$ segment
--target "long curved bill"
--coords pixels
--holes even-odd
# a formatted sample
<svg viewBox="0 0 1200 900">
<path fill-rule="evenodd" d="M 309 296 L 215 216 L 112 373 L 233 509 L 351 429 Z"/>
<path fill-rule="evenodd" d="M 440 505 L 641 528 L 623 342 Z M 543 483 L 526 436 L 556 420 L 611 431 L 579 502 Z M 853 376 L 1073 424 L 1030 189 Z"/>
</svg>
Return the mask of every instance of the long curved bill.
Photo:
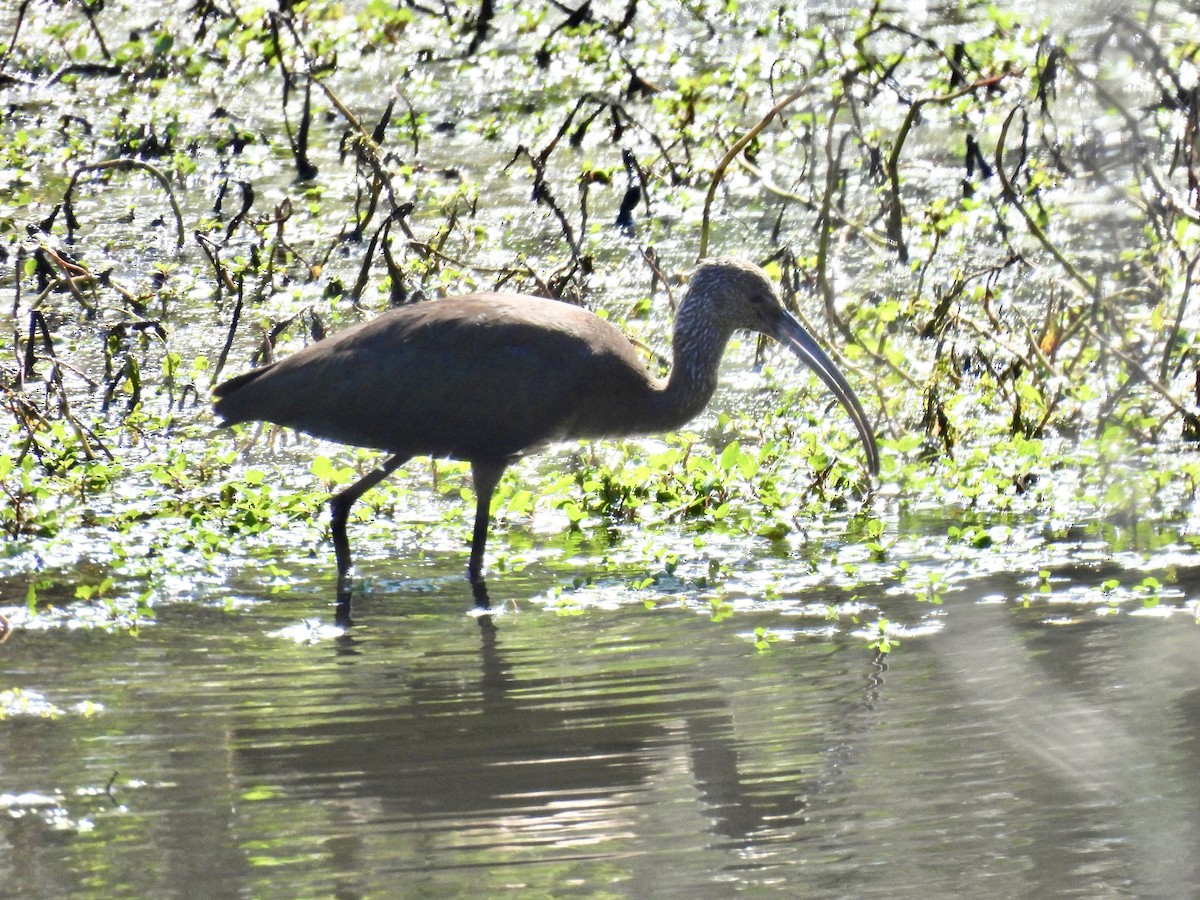
<svg viewBox="0 0 1200 900">
<path fill-rule="evenodd" d="M 771 336 L 789 348 L 810 368 L 814 371 L 831 391 L 850 416 L 864 445 L 869 468 L 872 475 L 879 474 L 879 454 L 873 430 L 859 401 L 846 379 L 808 331 L 788 312 L 782 310 Z"/>
</svg>

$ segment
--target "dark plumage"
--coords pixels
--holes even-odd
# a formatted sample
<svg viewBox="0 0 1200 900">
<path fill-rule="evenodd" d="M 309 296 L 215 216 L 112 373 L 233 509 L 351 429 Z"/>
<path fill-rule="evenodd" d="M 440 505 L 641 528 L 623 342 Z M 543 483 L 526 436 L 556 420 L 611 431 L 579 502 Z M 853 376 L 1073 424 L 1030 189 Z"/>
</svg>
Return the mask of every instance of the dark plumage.
<svg viewBox="0 0 1200 900">
<path fill-rule="evenodd" d="M 878 471 L 878 454 L 870 423 L 845 379 L 799 322 L 783 307 L 769 278 L 759 267 L 726 258 L 699 265 L 678 310 L 674 330 L 673 367 L 667 380 L 649 374 L 637 350 L 616 328 L 586 310 L 557 301 L 506 293 L 472 294 L 403 307 L 346 330 L 275 363 L 230 379 L 215 389 L 215 410 L 227 425 L 262 419 L 337 442 L 389 451 L 392 455 L 381 467 L 331 499 L 342 613 L 348 615 L 350 554 L 344 526 L 352 502 L 414 455 L 447 456 L 471 462 L 478 500 L 469 574 L 478 602 L 487 605 L 482 569 L 491 494 L 506 465 L 515 457 L 555 440 L 625 436 L 677 429 L 701 411 L 715 391 L 720 360 L 730 335 L 739 328 L 763 333 L 785 344 L 819 375 L 849 413 L 863 441 L 871 473 Z"/>
</svg>

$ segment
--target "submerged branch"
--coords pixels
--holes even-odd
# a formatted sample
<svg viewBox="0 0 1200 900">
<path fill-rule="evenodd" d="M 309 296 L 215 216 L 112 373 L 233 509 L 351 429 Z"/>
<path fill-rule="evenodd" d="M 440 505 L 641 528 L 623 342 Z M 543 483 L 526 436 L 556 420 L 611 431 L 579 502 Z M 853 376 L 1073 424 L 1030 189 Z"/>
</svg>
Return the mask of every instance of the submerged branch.
<svg viewBox="0 0 1200 900">
<path fill-rule="evenodd" d="M 890 183 L 890 204 L 888 212 L 887 236 L 902 262 L 908 262 L 908 252 L 903 233 L 903 203 L 901 199 L 901 190 L 899 168 L 901 153 L 908 135 L 916 123 L 923 107 L 927 105 L 946 105 L 968 94 L 997 85 L 1007 77 L 1009 72 L 979 80 L 946 95 L 920 97 L 913 101 L 897 134 L 891 151 L 885 163 L 885 169 Z"/>
<path fill-rule="evenodd" d="M 1167 386 L 1163 384 L 1133 356 L 1103 339 L 1101 335 L 1090 325 L 1084 325 L 1087 332 L 1137 373 L 1144 383 L 1163 399 L 1178 413 L 1193 432 L 1200 431 L 1200 418 L 1177 399 Z"/>
<path fill-rule="evenodd" d="M 1082 288 L 1086 296 L 1093 299 L 1098 299 L 1098 284 L 1084 276 L 1065 256 L 1049 238 L 1022 201 L 1014 187 L 1006 171 L 1003 160 L 1007 134 L 1012 121 L 1021 107 L 1014 107 L 1004 121 L 995 152 L 995 169 L 1000 178 L 1005 197 L 1018 211 L 1026 223 L 1031 233 L 1055 259 L 1069 276 Z"/>
<path fill-rule="evenodd" d="M 765 115 L 731 146 L 714 169 L 703 207 L 698 260 L 704 259 L 708 254 L 711 212 L 711 208 L 715 193 L 729 166 L 751 141 L 761 133 L 779 113 L 806 94 L 808 89 L 808 85 L 791 93 L 774 105 Z"/>
<path fill-rule="evenodd" d="M 185 233 L 182 214 L 169 180 L 162 170 L 151 164 L 141 160 L 126 158 L 119 158 L 82 164 L 72 176 L 64 196 L 64 205 L 67 211 L 68 222 L 75 221 L 72 211 L 72 196 L 79 179 L 85 172 L 115 169 L 125 170 L 132 169 L 145 171 L 157 180 L 166 193 L 175 219 L 177 236 L 176 247 L 182 247 L 185 240 Z"/>
</svg>

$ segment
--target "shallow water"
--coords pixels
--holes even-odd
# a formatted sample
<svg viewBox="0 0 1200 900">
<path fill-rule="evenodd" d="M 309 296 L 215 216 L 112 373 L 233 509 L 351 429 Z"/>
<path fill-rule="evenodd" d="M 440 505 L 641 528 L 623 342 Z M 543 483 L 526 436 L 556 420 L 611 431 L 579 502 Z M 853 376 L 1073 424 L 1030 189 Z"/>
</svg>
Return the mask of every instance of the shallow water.
<svg viewBox="0 0 1200 900">
<path fill-rule="evenodd" d="M 538 602 L 511 602 L 493 619 L 467 616 L 463 585 L 447 580 L 376 582 L 359 596 L 357 625 L 344 635 L 302 617 L 323 610 L 310 594 L 285 594 L 228 609 L 198 603 L 166 605 L 138 638 L 86 629 L 17 632 L 2 649 L 9 682 L 37 684 L 59 716 L 15 715 L 0 722 L 4 815 L 0 851 L 7 896 L 372 896 L 727 896 L 738 893 L 802 896 L 1181 896 L 1200 880 L 1194 845 L 1200 789 L 1199 694 L 1194 677 L 1200 658 L 1191 616 L 1119 616 L 1048 625 L 1044 613 L 988 600 L 986 582 L 974 597 L 958 594 L 940 632 L 907 642 L 881 666 L 860 641 L 796 638 L 760 654 L 745 633 L 753 615 L 716 622 L 683 607 L 649 610 L 628 603 L 563 617 Z M 517 576 L 504 582 L 510 598 L 543 586 Z M 85 716 L 74 705 L 89 701 L 102 707 Z"/>
<path fill-rule="evenodd" d="M 1200 785 L 1197 519 L 1160 521 L 1158 498 L 1129 495 L 1126 519 L 1075 500 L 1034 516 L 989 515 L 884 493 L 868 509 L 886 521 L 886 560 L 876 560 L 835 513 L 773 543 L 744 535 L 614 527 L 614 541 L 569 532 L 557 508 L 510 515 L 494 531 L 488 554 L 499 615 L 471 617 L 463 574 L 469 505 L 437 500 L 421 480 L 390 514 L 355 523 L 351 534 L 362 580 L 350 633 L 332 630 L 330 554 L 314 527 L 281 521 L 268 546 L 240 533 L 216 562 L 153 531 L 172 524 L 150 514 L 163 485 L 127 471 L 119 488 L 146 503 L 147 520 L 118 535 L 85 529 L 62 540 L 5 546 L 0 609 L 19 626 L 0 647 L 0 896 L 389 897 L 393 896 L 866 897 L 1185 896 L 1196 892 Z M 163 208 L 159 187 L 134 180 L 84 186 L 77 200 L 87 260 L 113 255 L 126 282 L 166 259 L 201 281 L 194 304 L 176 304 L 171 347 L 185 359 L 217 355 L 229 313 L 212 314 L 209 272 L 195 247 L 176 257 L 171 228 L 134 230 L 111 210 Z M 520 240 L 478 244 L 471 263 L 506 265 L 518 250 L 546 263 L 564 252 L 558 228 L 529 203 L 529 178 L 507 171 L 517 136 L 490 144 L 468 126 L 424 140 L 428 172 L 459 166 L 487 197 L 477 222 Z M 472 125 L 543 85 L 505 83 L 489 69 L 467 80 L 449 60 L 418 69 L 435 82 L 419 108 Z M 1125 197 L 1074 184 L 1073 221 L 1084 223 L 1073 251 L 1102 272 L 1122 255 L 1121 227 L 1134 228 Z M 114 574 L 123 611 L 146 589 L 156 612 L 135 637 L 109 622 L 103 603 L 75 604 L 72 591 Z M 315 445 L 288 441 L 241 456 L 274 483 L 318 487 L 309 467 Z M 107 81 L 83 80 L 77 87 L 12 89 L 13 109 L 36 119 L 51 100 L 93 115 L 110 91 Z M 377 120 L 396 59 L 381 55 L 336 85 L 365 122 Z M 932 116 L 909 183 L 940 182 L 957 195 L 961 165 Z M 273 159 L 261 144 L 239 164 L 260 189 L 260 210 L 298 193 L 286 155 Z M 695 206 L 642 224 L 640 237 L 676 261 L 692 251 Z M 716 451 L 725 440 L 713 417 L 755 402 L 745 345 L 701 430 Z M 226 86 L 220 101 L 270 134 L 284 131 L 274 80 L 260 93 Z M 1118 5 L 1101 0 L 1054 6 L 1056 25 L 1096 35 Z M 337 198 L 355 193 L 334 141 L 317 150 L 335 231 Z M 594 276 L 603 307 L 620 311 L 644 290 L 616 277 L 611 260 Z M 958 35 L 960 4 L 912 4 L 911 22 Z M 901 628 L 899 649 L 880 661 L 860 631 L 885 615 Z M 755 213 L 724 244 L 757 254 L 776 215 Z M 658 577 L 647 543 L 680 548 L 678 571 L 639 593 L 628 584 Z M 209 179 L 199 178 L 181 195 L 190 228 L 213 207 Z M 272 316 L 297 311 L 322 293 L 318 282 L 272 296 Z M 859 284 L 853 244 L 840 251 L 846 297 L 874 293 L 873 273 Z M 244 327 L 225 375 L 246 365 L 260 335 Z M 947 535 L 977 521 L 998 531 L 994 547 Z M 81 341 L 70 359 L 98 374 L 102 342 Z M 109 546 L 120 541 L 130 556 L 178 555 L 143 572 Z M 207 122 L 215 99 L 190 95 L 179 106 Z M 20 622 L 27 583 L 38 582 L 38 615 Z M 139 5 L 135 21 L 176 15 L 172 5 Z M 1151 572 L 1164 581 L 1160 606 L 1137 583 Z M 906 107 L 893 103 L 872 126 L 895 129 Z M 838 20 L 848 4 L 812 4 L 812 17 Z M 503 49 L 523 27 L 515 14 L 493 39 Z M 593 239 L 601 252 L 632 254 L 606 231 Z M 734 604 L 735 615 L 712 622 L 712 600 Z M 1044 18 L 1041 3 L 1017 3 L 1022 18 Z M 702 28 L 691 8 L 679 15 L 684 33 Z M 145 350 L 144 371 L 158 371 L 160 347 Z M 780 639 L 759 653 L 754 628 Z M 442 221 L 425 210 L 421 235 Z M 508 67 L 503 51 L 479 65 Z M 268 560 L 291 575 L 262 574 Z M 665 68 L 647 52 L 647 73 Z"/>
</svg>

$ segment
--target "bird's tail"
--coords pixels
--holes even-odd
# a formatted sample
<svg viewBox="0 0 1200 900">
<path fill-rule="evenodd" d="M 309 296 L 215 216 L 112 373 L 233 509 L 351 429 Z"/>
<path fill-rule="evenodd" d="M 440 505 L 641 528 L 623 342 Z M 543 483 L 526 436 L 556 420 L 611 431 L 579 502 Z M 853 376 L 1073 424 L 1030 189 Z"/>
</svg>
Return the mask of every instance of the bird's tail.
<svg viewBox="0 0 1200 900">
<path fill-rule="evenodd" d="M 216 399 L 214 403 L 214 411 L 222 420 L 222 425 L 229 426 L 250 420 L 256 417 L 243 408 L 244 404 L 239 399 L 239 391 L 265 374 L 271 367 L 269 365 L 248 371 L 225 381 L 215 387 L 212 392 Z"/>
</svg>

